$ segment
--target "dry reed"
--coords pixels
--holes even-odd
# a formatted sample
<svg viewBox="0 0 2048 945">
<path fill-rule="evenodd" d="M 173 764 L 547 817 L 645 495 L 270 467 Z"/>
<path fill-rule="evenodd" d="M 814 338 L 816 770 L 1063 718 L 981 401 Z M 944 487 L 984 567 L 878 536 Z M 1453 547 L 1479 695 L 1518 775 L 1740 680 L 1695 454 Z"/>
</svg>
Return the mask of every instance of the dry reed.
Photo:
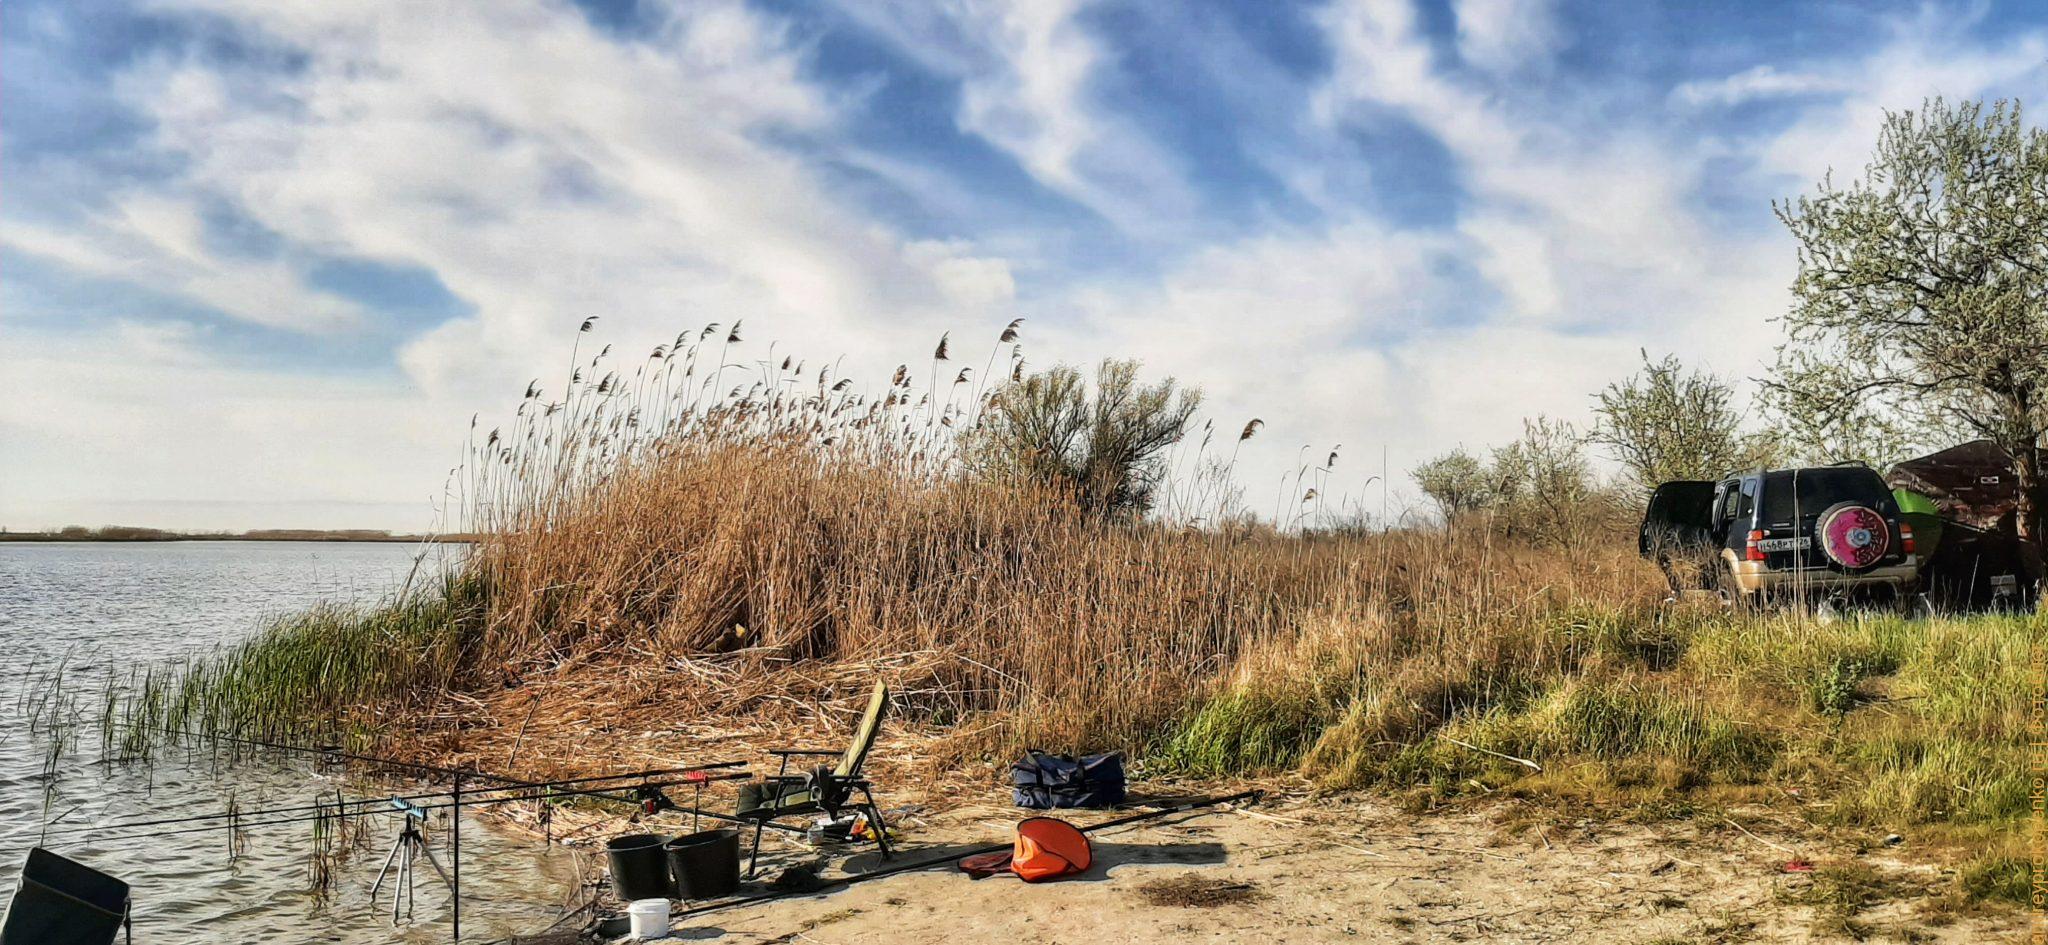
<svg viewBox="0 0 2048 945">
<path fill-rule="evenodd" d="M 787 355 L 740 363 L 738 324 L 683 333 L 632 368 L 575 355 L 559 397 L 533 382 L 511 425 L 482 434 L 460 476 L 464 529 L 483 536 L 454 577 L 369 614 L 314 614 L 182 679 L 147 681 L 172 708 L 124 711 L 129 717 L 369 734 L 416 756 L 571 775 L 632 755 L 621 746 L 693 732 L 725 751 L 793 729 L 832 731 L 874 677 L 894 683 L 902 722 L 927 762 L 1003 756 L 1018 746 L 1130 750 L 1151 771 L 1214 776 L 1301 769 L 1334 786 L 1381 784 L 1443 796 L 1528 782 L 1574 791 L 1587 777 L 1664 791 L 1787 780 L 1843 793 L 1842 817 L 1951 825 L 1965 834 L 2015 822 L 2021 642 L 2039 635 L 2039 620 L 1911 623 L 1860 620 L 1840 628 L 1659 606 L 1663 581 L 1607 522 L 1578 523 L 1540 546 L 1473 519 L 1450 529 L 1328 528 L 1319 503 L 1289 531 L 1245 523 L 1230 481 L 1238 448 L 1262 426 L 1253 419 L 1215 455 L 1207 432 L 1179 449 L 1180 476 L 1153 517 L 1136 523 L 1079 514 L 1071 496 L 1037 484 L 977 477 L 956 461 L 955 446 L 998 392 L 938 364 L 953 356 L 942 339 L 927 372 L 901 365 L 879 391 Z M 1864 677 L 1889 673 L 1929 694 L 1872 724 L 1855 709 Z M 1969 665 L 1968 698 L 1943 693 L 1943 666 Z M 1015 323 L 989 358 L 1022 371 Z M 1884 803 L 1875 785 L 1906 786 L 1910 806 Z M 1997 869 L 2010 874 L 2010 855 L 1979 843 Z M 565 751 L 604 734 L 608 753 Z"/>
</svg>

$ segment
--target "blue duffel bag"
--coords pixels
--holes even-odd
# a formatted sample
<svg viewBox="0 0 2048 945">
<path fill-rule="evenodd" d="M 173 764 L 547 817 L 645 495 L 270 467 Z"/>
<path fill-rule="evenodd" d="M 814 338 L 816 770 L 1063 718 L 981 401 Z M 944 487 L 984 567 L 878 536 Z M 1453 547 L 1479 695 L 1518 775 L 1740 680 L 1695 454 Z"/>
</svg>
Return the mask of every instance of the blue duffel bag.
<svg viewBox="0 0 2048 945">
<path fill-rule="evenodd" d="M 1113 752 L 1076 758 L 1028 748 L 1026 757 L 1012 765 L 1013 797 L 1016 806 L 1034 809 L 1113 807 L 1124 802 L 1126 780 L 1121 752 Z"/>
</svg>

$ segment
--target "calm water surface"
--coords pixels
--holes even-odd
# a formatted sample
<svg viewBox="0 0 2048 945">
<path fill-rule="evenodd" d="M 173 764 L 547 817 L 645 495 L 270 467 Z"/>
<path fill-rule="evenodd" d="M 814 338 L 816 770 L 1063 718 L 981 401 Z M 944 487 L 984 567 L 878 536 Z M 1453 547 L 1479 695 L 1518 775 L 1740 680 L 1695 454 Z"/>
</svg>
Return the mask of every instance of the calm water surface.
<svg viewBox="0 0 2048 945">
<path fill-rule="evenodd" d="M 312 894 L 307 854 L 311 827 L 303 824 L 250 828 L 239 856 L 230 858 L 225 831 L 113 840 L 109 824 L 217 812 L 232 798 L 244 810 L 305 804 L 340 789 L 351 798 L 388 795 L 406 786 L 371 782 L 308 761 L 244 760 L 229 764 L 196 752 L 174 753 L 149 766 L 106 763 L 93 734 L 59 763 L 54 781 L 45 778 L 45 749 L 21 713 L 31 688 L 55 666 L 94 692 L 109 675 L 124 679 L 132 666 L 188 659 L 253 635 L 271 617 L 324 601 L 372 603 L 394 591 L 412 571 L 417 547 L 400 543 L 0 543 L 0 894 L 10 895 L 26 851 L 36 842 L 123 879 L 133 886 L 135 941 L 145 943 L 252 942 L 449 942 L 446 891 L 421 862 L 412 921 L 391 921 L 389 887 L 375 905 L 367 892 L 399 826 L 395 815 L 369 817 L 369 845 L 340 869 L 334 890 L 324 903 Z M 536 931 L 553 921 L 576 882 L 572 855 L 466 817 L 463 832 L 463 941 Z M 436 854 L 446 860 L 444 820 L 428 828 Z M 430 556 L 421 573 L 438 567 Z"/>
</svg>

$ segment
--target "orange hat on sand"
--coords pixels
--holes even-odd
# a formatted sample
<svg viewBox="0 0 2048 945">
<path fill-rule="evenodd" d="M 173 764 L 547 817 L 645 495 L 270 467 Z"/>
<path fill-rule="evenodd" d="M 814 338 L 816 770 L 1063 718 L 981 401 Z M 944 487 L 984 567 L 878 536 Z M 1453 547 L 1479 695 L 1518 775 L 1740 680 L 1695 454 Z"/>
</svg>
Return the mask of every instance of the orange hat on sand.
<svg viewBox="0 0 2048 945">
<path fill-rule="evenodd" d="M 1054 818 L 1036 817 L 1019 822 L 1013 851 L 964 858 L 960 863 L 961 868 L 977 878 L 1008 870 L 1028 882 L 1035 882 L 1086 871 L 1092 865 L 1092 848 L 1085 834 L 1069 823 Z"/>
<path fill-rule="evenodd" d="M 1067 822 L 1056 819 L 1039 817 L 1027 819 L 1019 823 L 1010 869 L 1028 882 L 1033 882 L 1086 871 L 1092 863 L 1092 848 L 1085 834 Z"/>
</svg>

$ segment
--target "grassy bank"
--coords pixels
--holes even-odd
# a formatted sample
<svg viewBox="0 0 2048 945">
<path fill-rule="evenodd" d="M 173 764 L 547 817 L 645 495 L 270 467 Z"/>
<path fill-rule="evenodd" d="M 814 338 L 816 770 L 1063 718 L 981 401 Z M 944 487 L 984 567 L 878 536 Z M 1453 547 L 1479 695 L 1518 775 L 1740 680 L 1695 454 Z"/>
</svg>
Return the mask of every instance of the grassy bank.
<svg viewBox="0 0 2048 945">
<path fill-rule="evenodd" d="M 1421 808 L 1479 794 L 1523 794 L 1659 818 L 1747 803 L 1795 812 L 1824 824 L 1909 831 L 1958 848 L 1972 894 L 2008 898 L 2025 891 L 2020 863 L 2028 645 L 2044 635 L 2039 618 L 1809 621 L 1661 605 L 1661 578 L 1634 556 L 1629 536 L 1595 524 L 1537 544 L 1473 520 L 1453 529 L 1278 531 L 1231 520 L 1228 490 L 1171 498 L 1172 515 L 1138 522 L 1080 513 L 1065 493 L 965 473 L 953 453 L 987 395 L 959 381 L 949 397 L 916 394 L 900 370 L 882 397 L 854 394 L 845 382 L 764 363 L 750 390 L 696 371 L 694 349 L 667 351 L 623 381 L 593 365 L 558 403 L 532 391 L 514 426 L 480 438 L 460 488 L 481 540 L 447 583 L 380 609 L 308 613 L 175 679 L 139 688 L 107 716 L 268 735 L 346 734 L 392 751 L 462 756 L 485 732 L 548 726 L 597 732 L 668 730 L 681 719 L 771 725 L 847 699 L 878 675 L 895 685 L 902 724 L 942 736 L 931 764 L 1007 755 L 1022 746 L 1130 751 L 1150 774 L 1229 776 L 1301 771 L 1328 787 L 1394 791 Z M 1196 469 L 1229 470 L 1205 439 L 1183 459 Z M 541 698 L 563 690 L 606 693 L 604 702 Z M 601 760 L 552 757 L 558 768 Z"/>
<path fill-rule="evenodd" d="M 1330 786 L 1393 790 L 1420 809 L 1458 798 L 1499 793 L 1652 821 L 1753 804 L 1784 811 L 1866 838 L 1901 833 L 1922 845 L 1958 851 L 1968 894 L 2024 902 L 2030 786 L 2024 762 L 2031 651 L 2048 629 L 2042 618 L 1986 616 L 1918 621 L 1876 616 L 1822 623 L 1790 616 L 1745 618 L 1719 613 L 1568 607 L 1527 620 L 1445 629 L 1450 647 L 1355 646 L 1349 633 L 1319 634 L 1250 657 L 1234 679 L 1196 707 L 1156 759 L 1165 768 L 1215 776 L 1253 770 L 1300 770 Z"/>
</svg>

